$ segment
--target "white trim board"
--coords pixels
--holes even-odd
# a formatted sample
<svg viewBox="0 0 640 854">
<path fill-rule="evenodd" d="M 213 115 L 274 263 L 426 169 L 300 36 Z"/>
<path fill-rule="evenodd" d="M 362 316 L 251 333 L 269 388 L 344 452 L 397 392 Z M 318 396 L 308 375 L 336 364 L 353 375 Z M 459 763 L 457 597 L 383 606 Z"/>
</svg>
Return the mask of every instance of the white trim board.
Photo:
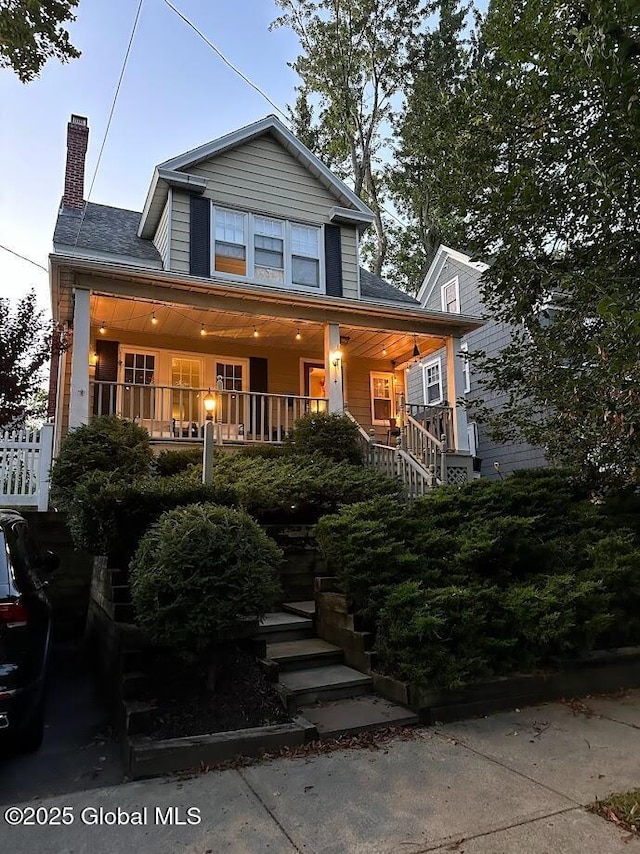
<svg viewBox="0 0 640 854">
<path fill-rule="evenodd" d="M 431 297 L 436 286 L 437 281 L 449 258 L 465 265 L 476 271 L 482 273 L 490 267 L 483 262 L 474 262 L 470 260 L 470 256 L 441 244 L 438 249 L 418 293 L 417 298 L 423 308 L 426 305 Z"/>
</svg>

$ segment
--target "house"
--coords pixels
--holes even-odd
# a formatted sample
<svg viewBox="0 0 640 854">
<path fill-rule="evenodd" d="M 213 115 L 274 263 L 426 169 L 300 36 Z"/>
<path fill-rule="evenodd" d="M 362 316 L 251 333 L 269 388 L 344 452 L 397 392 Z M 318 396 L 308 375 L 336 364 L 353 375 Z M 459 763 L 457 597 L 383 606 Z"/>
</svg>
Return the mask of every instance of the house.
<svg viewBox="0 0 640 854">
<path fill-rule="evenodd" d="M 65 187 L 50 258 L 52 307 L 61 346 L 54 348 L 49 409 L 55 422 L 55 448 L 67 431 L 101 414 L 117 414 L 143 423 L 158 446 L 202 441 L 204 420 L 214 419 L 217 442 L 230 445 L 282 442 L 295 419 L 310 411 L 347 412 L 359 424 L 362 440 L 378 447 L 376 459 L 389 461 L 401 416 L 405 369 L 415 354 L 445 352 L 453 365 L 465 335 L 480 327 L 480 318 L 424 308 L 416 300 L 358 266 L 358 241 L 374 219 L 371 210 L 273 115 L 156 165 L 141 212 L 84 201 L 84 163 L 89 133 L 87 118 L 73 115 L 68 125 Z M 410 468 L 435 466 L 443 477 L 466 479 L 470 464 L 465 411 L 452 405 L 446 413 L 452 439 L 447 448 L 416 422 L 401 449 Z M 455 402 L 463 380 L 461 365 L 448 373 L 446 397 Z"/>
<path fill-rule="evenodd" d="M 484 311 L 480 289 L 480 278 L 488 266 L 484 263 L 472 260 L 471 255 L 440 245 L 418 294 L 418 299 L 422 308 L 428 311 L 440 310 L 449 314 L 482 315 Z M 410 413 L 434 432 L 438 433 L 437 423 L 440 406 L 448 407 L 451 400 L 448 382 L 449 363 L 444 350 L 438 350 L 415 361 L 406 371 L 407 398 Z M 476 461 L 474 468 L 485 476 L 494 479 L 517 470 L 547 465 L 544 450 L 524 442 L 497 443 L 490 438 L 484 425 L 471 421 L 467 424 L 469 449 Z M 511 339 L 513 329 L 506 323 L 489 318 L 484 325 L 464 334 L 461 340 L 462 353 L 480 350 L 495 358 Z M 479 387 L 479 372 L 474 369 L 473 360 L 463 356 L 463 378 L 461 394 L 468 402 L 483 398 L 487 405 L 499 410 L 506 397 Z"/>
</svg>

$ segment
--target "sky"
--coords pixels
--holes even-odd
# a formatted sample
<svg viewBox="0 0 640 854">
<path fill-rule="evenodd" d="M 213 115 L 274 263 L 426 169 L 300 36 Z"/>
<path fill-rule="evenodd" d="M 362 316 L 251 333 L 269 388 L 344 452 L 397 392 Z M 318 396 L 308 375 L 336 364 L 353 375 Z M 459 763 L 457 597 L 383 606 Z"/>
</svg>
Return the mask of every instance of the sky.
<svg viewBox="0 0 640 854">
<path fill-rule="evenodd" d="M 0 243 L 46 267 L 63 186 L 66 151 L 66 128 L 71 113 L 88 117 L 90 132 L 85 178 L 85 199 L 90 186 L 137 7 L 137 0 L 79 1 L 76 22 L 69 26 L 72 43 L 83 52 L 81 58 L 64 65 L 50 59 L 37 81 L 24 85 L 10 70 L 0 69 L 0 160 L 4 165 L 0 191 Z M 211 49 L 160 0 L 144 0 L 141 16 L 91 197 L 94 202 L 141 211 L 155 164 L 274 112 L 273 107 L 221 62 Z M 175 0 L 174 4 L 283 110 L 293 99 L 297 75 L 287 66 L 298 54 L 297 38 L 285 28 L 269 32 L 269 25 L 279 12 L 273 0 Z M 0 296 L 18 298 L 35 286 L 39 305 L 49 312 L 48 273 L 0 249 Z"/>
</svg>

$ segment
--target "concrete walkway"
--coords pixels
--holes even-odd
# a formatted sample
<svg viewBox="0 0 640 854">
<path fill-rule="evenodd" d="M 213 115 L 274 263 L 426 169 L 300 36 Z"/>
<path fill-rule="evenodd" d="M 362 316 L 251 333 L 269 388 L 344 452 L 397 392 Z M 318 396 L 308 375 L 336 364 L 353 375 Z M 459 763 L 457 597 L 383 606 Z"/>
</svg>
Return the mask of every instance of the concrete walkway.
<svg viewBox="0 0 640 854">
<path fill-rule="evenodd" d="M 306 758 L 281 759 L 237 771 L 214 772 L 183 781 L 165 779 L 140 782 L 32 802 L 28 806 L 71 807 L 72 825 L 48 827 L 8 827 L 0 815 L 0 851 L 46 854 L 128 852 L 215 854 L 221 852 L 339 854 L 450 852 L 461 854 L 639 854 L 640 839 L 583 810 L 583 805 L 616 791 L 640 787 L 640 690 L 621 697 L 585 701 L 570 705 L 552 704 L 451 725 L 419 729 L 412 738 L 395 740 L 372 749 L 340 751 Z M 91 825 L 81 820 L 92 821 L 98 810 L 140 810 L 147 808 L 144 827 Z M 179 807 L 181 821 L 187 821 L 187 807 L 200 809 L 201 824 L 164 826 L 156 824 L 154 808 Z"/>
</svg>

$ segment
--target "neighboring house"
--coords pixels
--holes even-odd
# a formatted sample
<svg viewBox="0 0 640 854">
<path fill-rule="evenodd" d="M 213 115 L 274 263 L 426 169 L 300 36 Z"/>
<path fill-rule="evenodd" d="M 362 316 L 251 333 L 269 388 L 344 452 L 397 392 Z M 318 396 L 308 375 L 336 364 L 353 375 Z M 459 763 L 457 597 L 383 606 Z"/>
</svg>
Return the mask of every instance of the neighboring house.
<svg viewBox="0 0 640 854">
<path fill-rule="evenodd" d="M 453 314 L 480 316 L 484 313 L 479 284 L 482 273 L 488 268 L 486 264 L 472 261 L 471 256 L 441 245 L 438 250 L 418 294 L 421 306 L 428 311 L 443 311 Z M 444 349 L 431 353 L 407 368 L 406 379 L 408 400 L 416 417 L 431 424 L 436 420 L 438 406 L 452 402 L 448 389 L 448 375 L 449 365 Z M 477 458 L 476 469 L 482 461 L 481 474 L 490 478 L 500 477 L 494 463 L 499 465 L 500 474 L 506 474 L 521 469 L 547 465 L 543 449 L 524 442 L 495 443 L 488 435 L 485 426 L 469 421 L 468 426 L 470 452 Z M 470 401 L 482 398 L 488 406 L 499 409 L 506 399 L 506 395 L 500 395 L 480 387 L 478 381 L 479 373 L 474 369 L 473 360 L 464 357 L 464 351 L 482 350 L 490 357 L 496 357 L 511 339 L 512 327 L 494 319 L 488 319 L 484 325 L 463 335 L 461 339 L 461 357 L 464 377 L 461 396 Z M 424 409 L 425 403 L 436 410 Z"/>
<path fill-rule="evenodd" d="M 156 443 L 200 442 L 209 405 L 219 443 L 281 442 L 295 419 L 308 411 L 349 412 L 361 427 L 361 437 L 372 434 L 381 446 L 390 445 L 404 392 L 404 371 L 417 346 L 422 354 L 458 351 L 462 338 L 483 323 L 479 318 L 422 308 L 416 300 L 358 266 L 359 238 L 374 219 L 371 211 L 272 115 L 156 166 L 141 213 L 84 201 L 84 164 L 89 132 L 86 118 L 73 115 L 68 125 L 65 191 L 56 226 L 50 266 L 54 321 L 68 345 L 53 353 L 49 411 L 55 418 L 56 448 L 66 432 L 100 414 L 114 413 L 140 422 Z M 462 408 L 449 412 L 452 435 L 450 446 L 469 461 L 465 412 Z M 432 440 L 418 428 L 405 450 L 423 466 L 435 463 L 424 451 Z M 462 373 L 449 373 L 445 395 L 453 402 L 461 391 Z"/>
</svg>

